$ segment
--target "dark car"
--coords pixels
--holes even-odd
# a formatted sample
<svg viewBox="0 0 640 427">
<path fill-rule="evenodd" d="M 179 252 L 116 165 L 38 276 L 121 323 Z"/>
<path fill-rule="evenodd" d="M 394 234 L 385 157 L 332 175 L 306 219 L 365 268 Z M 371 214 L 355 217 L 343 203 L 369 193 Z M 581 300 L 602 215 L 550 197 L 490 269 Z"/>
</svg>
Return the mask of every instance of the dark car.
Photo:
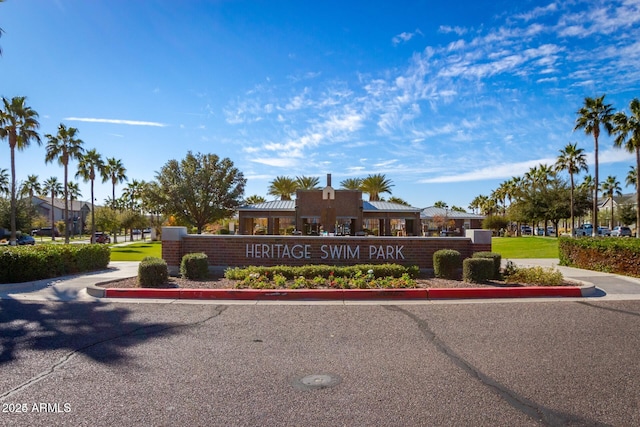
<svg viewBox="0 0 640 427">
<path fill-rule="evenodd" d="M 56 237 L 57 237 L 61 236 L 57 228 L 53 228 L 53 234 L 52 232 L 52 228 L 50 227 L 42 227 L 42 228 L 35 230 L 32 231 L 32 235 L 35 236 L 52 236 L 52 234 Z"/>
<path fill-rule="evenodd" d="M 94 242 L 97 243 L 106 244 L 110 243 L 110 237 L 108 234 L 101 232 L 96 232 L 94 236 Z"/>
<path fill-rule="evenodd" d="M 20 245 L 35 245 L 35 239 L 31 236 L 27 234 L 21 234 L 17 239 L 17 244 Z"/>
</svg>

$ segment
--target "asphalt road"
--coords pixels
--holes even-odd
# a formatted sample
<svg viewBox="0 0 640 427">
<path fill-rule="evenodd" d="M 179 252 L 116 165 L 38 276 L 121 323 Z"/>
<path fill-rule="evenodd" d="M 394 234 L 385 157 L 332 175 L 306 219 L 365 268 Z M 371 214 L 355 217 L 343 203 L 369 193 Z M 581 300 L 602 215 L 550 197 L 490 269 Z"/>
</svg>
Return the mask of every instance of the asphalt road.
<svg viewBox="0 0 640 427">
<path fill-rule="evenodd" d="M 452 425 L 523 426 L 556 425 L 623 426 L 640 425 L 640 301 L 559 301 L 490 303 L 321 305 L 126 304 L 69 302 L 25 302 L 0 299 L 0 426 L 128 426 L 132 425 L 177 426 L 295 426 Z"/>
</svg>

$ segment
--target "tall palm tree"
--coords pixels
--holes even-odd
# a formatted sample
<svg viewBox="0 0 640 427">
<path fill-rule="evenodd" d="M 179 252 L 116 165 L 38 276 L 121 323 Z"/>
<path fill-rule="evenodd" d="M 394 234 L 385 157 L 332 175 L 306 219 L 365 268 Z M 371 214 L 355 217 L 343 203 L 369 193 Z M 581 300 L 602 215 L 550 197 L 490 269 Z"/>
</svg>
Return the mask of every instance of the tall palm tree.
<svg viewBox="0 0 640 427">
<path fill-rule="evenodd" d="M 9 175 L 7 169 L 0 169 L 0 194 L 4 194 L 8 195 L 10 192 L 10 185 Z"/>
<path fill-rule="evenodd" d="M 104 166 L 102 173 L 103 182 L 110 180 L 112 184 L 112 208 L 115 209 L 116 198 L 115 197 L 115 190 L 116 184 L 121 183 L 127 180 L 126 171 L 120 159 L 111 158 L 107 158 L 106 164 Z"/>
<path fill-rule="evenodd" d="M 82 140 L 76 137 L 78 130 L 72 127 L 67 128 L 62 122 L 58 127 L 58 131 L 56 135 L 46 134 L 45 136 L 48 140 L 46 151 L 45 162 L 48 163 L 57 159 L 59 164 L 64 167 L 64 184 L 63 182 L 65 208 L 64 212 L 65 230 L 65 243 L 69 244 L 69 226 L 68 167 L 70 160 L 78 160 L 84 152 Z"/>
<path fill-rule="evenodd" d="M 584 106 L 577 111 L 578 117 L 575 125 L 574 130 L 583 129 L 586 135 L 593 135 L 594 139 L 594 183 L 596 190 L 599 186 L 599 167 L 598 152 L 599 138 L 602 126 L 609 136 L 613 131 L 613 114 L 614 110 L 611 104 L 604 104 L 605 94 L 600 97 L 596 98 L 585 97 Z M 597 235 L 598 196 L 597 191 L 594 191 L 593 208 L 592 210 L 593 236 Z"/>
<path fill-rule="evenodd" d="M 611 214 L 610 227 L 612 229 L 614 225 L 614 196 L 622 196 L 620 182 L 613 176 L 608 176 L 606 180 L 602 184 L 601 188 L 604 196 L 610 197 Z"/>
<path fill-rule="evenodd" d="M 588 169 L 586 161 L 586 156 L 583 148 L 577 148 L 577 143 L 572 144 L 567 144 L 560 152 L 555 165 L 557 171 L 568 171 L 570 178 L 570 235 L 573 236 L 573 230 L 575 225 L 574 220 L 574 191 L 575 189 L 574 174 L 579 173 L 582 171 L 587 171 Z"/>
<path fill-rule="evenodd" d="M 279 196 L 281 200 L 292 200 L 291 197 L 296 191 L 298 188 L 298 183 L 294 180 L 288 177 L 284 176 L 277 176 L 270 184 L 268 190 L 268 195 Z"/>
<path fill-rule="evenodd" d="M 23 150 L 29 146 L 31 140 L 35 140 L 40 146 L 41 140 L 37 130 L 39 128 L 38 113 L 30 107 L 25 104 L 26 97 L 13 97 L 10 102 L 5 97 L 2 97 L 3 105 L 0 111 L 0 138 L 7 138 L 9 143 L 10 151 L 11 173 L 11 182 L 10 223 L 11 230 L 10 245 L 16 245 L 16 196 L 15 149 Z"/>
<path fill-rule="evenodd" d="M 29 200 L 31 201 L 35 194 L 41 194 L 41 187 L 38 176 L 33 174 L 27 176 L 27 180 L 23 182 L 20 188 L 19 193 L 21 197 L 29 196 Z"/>
<path fill-rule="evenodd" d="M 125 200 L 126 206 L 130 209 L 136 209 L 139 207 L 146 184 L 144 181 L 139 181 L 134 179 L 132 182 L 127 185 L 123 191 L 123 199 Z"/>
<path fill-rule="evenodd" d="M 67 192 L 68 194 L 71 207 L 71 214 L 72 218 L 74 217 L 73 210 L 73 202 L 78 199 L 83 196 L 82 195 L 79 186 L 76 182 L 69 182 L 67 186 Z M 72 222 L 70 222 L 69 227 L 71 227 Z"/>
<path fill-rule="evenodd" d="M 42 188 L 42 195 L 51 195 L 51 214 L 52 240 L 55 240 L 55 223 L 54 210 L 55 197 L 60 195 L 64 192 L 62 184 L 58 181 L 57 177 L 51 177 L 44 181 Z"/>
<path fill-rule="evenodd" d="M 631 115 L 629 116 L 622 112 L 616 113 L 613 119 L 615 125 L 614 131 L 617 135 L 614 141 L 614 146 L 619 147 L 624 147 L 627 151 L 633 153 L 635 150 L 636 158 L 635 176 L 636 188 L 636 237 L 640 238 L 640 190 L 637 184 L 640 180 L 640 101 L 635 97 L 629 104 Z"/>
<path fill-rule="evenodd" d="M 79 159 L 76 177 L 81 177 L 85 182 L 90 181 L 91 201 L 91 217 L 92 221 L 91 228 L 91 243 L 95 243 L 95 211 L 94 204 L 95 200 L 94 193 L 94 186 L 95 180 L 98 174 L 103 175 L 104 163 L 100 154 L 94 149 L 90 149 Z"/>
<path fill-rule="evenodd" d="M 391 188 L 393 185 L 390 180 L 386 178 L 385 174 L 372 174 L 363 179 L 361 188 L 363 192 L 369 194 L 369 201 L 380 201 L 380 194 L 385 193 L 391 193 Z"/>
<path fill-rule="evenodd" d="M 302 176 L 300 177 L 296 177 L 296 181 L 298 185 L 298 189 L 303 190 L 315 190 L 319 189 L 319 178 L 317 177 Z"/>
<path fill-rule="evenodd" d="M 348 190 L 361 190 L 361 188 L 363 180 L 360 178 L 348 178 L 342 181 L 341 180 L 340 186 L 345 189 Z"/>
<path fill-rule="evenodd" d="M 263 203 L 267 201 L 264 197 L 257 195 L 254 195 L 247 197 L 244 202 L 244 204 L 250 205 Z"/>
</svg>

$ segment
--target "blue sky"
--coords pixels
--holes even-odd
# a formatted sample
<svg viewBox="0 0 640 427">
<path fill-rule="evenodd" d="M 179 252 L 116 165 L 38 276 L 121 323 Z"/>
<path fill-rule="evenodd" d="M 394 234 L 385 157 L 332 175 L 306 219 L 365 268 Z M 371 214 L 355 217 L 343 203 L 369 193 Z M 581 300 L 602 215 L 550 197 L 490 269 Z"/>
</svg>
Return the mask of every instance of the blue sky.
<svg viewBox="0 0 640 427">
<path fill-rule="evenodd" d="M 40 114 L 41 134 L 55 134 L 60 123 L 78 128 L 87 149 L 95 148 L 105 157 L 121 158 L 130 179 L 150 181 L 168 160 L 184 158 L 188 150 L 229 157 L 248 180 L 245 194 L 267 196 L 268 183 L 277 176 L 319 176 L 324 186 L 326 173 L 332 173 L 334 188 L 344 179 L 383 173 L 394 183 L 392 195 L 421 208 L 440 200 L 465 208 L 476 195 L 487 195 L 503 181 L 541 163 L 553 163 L 560 149 L 571 141 L 593 154 L 593 138 L 572 130 L 584 98 L 603 95 L 616 109 L 627 111 L 630 100 L 640 96 L 640 0 L 441 2 L 413 1 L 344 1 L 300 2 L 288 1 L 42 0 L 8 0 L 0 5 L 0 26 L 5 31 L 0 40 L 0 96 L 27 96 L 27 103 Z M 45 143 L 40 147 L 34 144 L 16 156 L 18 181 L 36 173 L 42 180 L 64 174 L 57 163 L 44 165 Z M 600 176 L 615 175 L 622 184 L 635 157 L 612 147 L 612 138 L 603 135 L 600 142 Z M 9 168 L 9 148 L 5 140 L 0 147 L 0 168 Z M 111 195 L 111 185 L 107 183 L 95 186 L 99 203 Z M 89 184 L 80 183 L 84 199 L 90 199 Z M 124 185 L 115 188 L 118 197 Z"/>
</svg>

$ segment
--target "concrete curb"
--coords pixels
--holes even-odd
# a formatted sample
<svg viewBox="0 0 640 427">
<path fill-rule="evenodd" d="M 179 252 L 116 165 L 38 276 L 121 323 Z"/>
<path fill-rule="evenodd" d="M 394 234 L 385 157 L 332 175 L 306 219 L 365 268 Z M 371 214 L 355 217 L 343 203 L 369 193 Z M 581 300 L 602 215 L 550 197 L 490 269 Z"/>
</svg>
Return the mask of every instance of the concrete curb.
<svg viewBox="0 0 640 427">
<path fill-rule="evenodd" d="M 538 287 L 471 288 L 421 288 L 399 289 L 311 289 L 280 290 L 274 289 L 198 289 L 104 288 L 96 286 L 87 286 L 87 294 L 97 298 L 133 298 L 176 299 L 231 300 L 399 300 L 410 300 L 417 299 L 430 300 L 453 299 L 506 298 L 557 297 L 586 297 L 596 294 L 595 285 L 585 286 Z"/>
</svg>

